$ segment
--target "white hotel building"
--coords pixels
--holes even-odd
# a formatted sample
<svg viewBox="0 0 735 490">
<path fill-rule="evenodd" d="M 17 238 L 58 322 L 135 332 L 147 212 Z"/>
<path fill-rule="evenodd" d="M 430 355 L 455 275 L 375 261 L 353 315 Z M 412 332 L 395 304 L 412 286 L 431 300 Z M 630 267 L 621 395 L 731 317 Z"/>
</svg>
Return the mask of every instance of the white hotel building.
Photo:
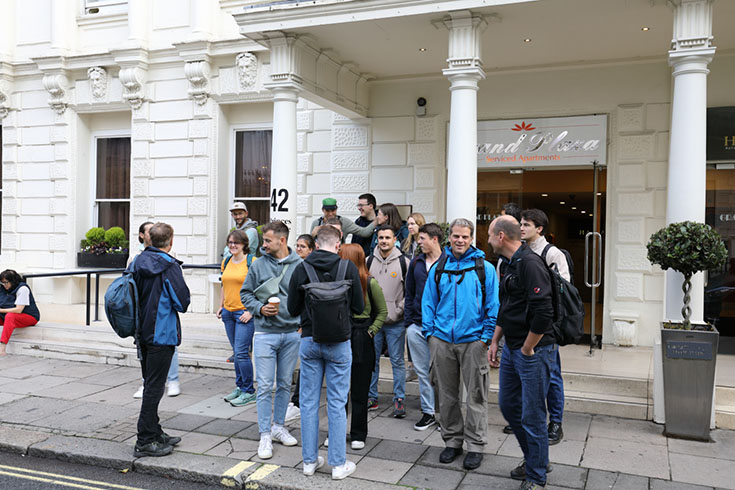
<svg viewBox="0 0 735 490">
<path fill-rule="evenodd" d="M 735 107 L 735 2 L 719 0 L 289 0 L 4 0 L 0 5 L 0 124 L 2 128 L 2 266 L 29 273 L 76 270 L 79 243 L 90 226 L 124 226 L 135 243 L 138 224 L 147 220 L 171 222 L 175 229 L 174 253 L 186 263 L 217 264 L 231 223 L 227 207 L 234 199 L 245 200 L 256 220 L 287 219 L 295 233 L 306 232 L 324 197 L 336 196 L 342 215 L 357 217 L 357 196 L 364 192 L 424 214 L 428 221 L 467 217 L 477 220 L 477 244 L 485 250 L 488 220 L 508 201 L 546 210 L 551 220 L 548 232 L 575 257 L 576 281 L 590 309 L 594 302 L 596 331 L 605 344 L 652 345 L 659 334 L 659 321 L 679 315 L 679 280 L 647 262 L 645 245 L 650 235 L 668 222 L 705 219 L 723 234 L 731 251 L 735 232 L 735 159 L 710 159 L 706 152 L 708 109 Z M 694 285 L 694 317 L 717 319 L 725 346 L 735 333 L 735 298 L 729 294 L 730 265 L 710 277 L 707 298 L 702 277 Z M 34 279 L 34 295 L 49 311 L 44 320 L 61 321 L 51 305 L 83 302 L 83 278 Z M 210 313 L 219 293 L 204 271 L 187 272 L 194 313 Z M 585 237 L 591 230 L 601 233 L 600 286 L 595 294 L 584 285 Z M 523 160 L 521 146 L 566 132 L 540 157 Z M 726 134 L 735 136 L 735 119 L 723 108 Z M 507 148 L 523 134 L 523 144 Z M 580 126 L 591 131 L 577 137 Z"/>
</svg>

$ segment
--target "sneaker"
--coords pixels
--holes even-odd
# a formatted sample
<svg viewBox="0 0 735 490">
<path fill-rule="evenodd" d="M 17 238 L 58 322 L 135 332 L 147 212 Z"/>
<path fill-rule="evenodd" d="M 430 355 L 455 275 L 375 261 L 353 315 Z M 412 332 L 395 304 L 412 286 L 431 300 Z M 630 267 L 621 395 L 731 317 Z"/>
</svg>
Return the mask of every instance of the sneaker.
<svg viewBox="0 0 735 490">
<path fill-rule="evenodd" d="M 525 480 L 526 473 L 525 464 L 525 460 L 522 460 L 520 464 L 510 472 L 511 478 L 517 480 Z M 553 468 L 551 464 L 548 464 L 546 468 L 546 474 L 552 472 Z"/>
<path fill-rule="evenodd" d="M 271 438 L 276 441 L 286 446 L 295 446 L 298 442 L 296 438 L 291 435 L 285 427 L 281 426 L 273 425 L 271 429 Z"/>
<path fill-rule="evenodd" d="M 293 404 L 295 403 L 290 402 L 287 409 L 285 418 L 285 422 L 288 422 L 296 419 L 300 417 L 300 407 L 299 407 Z"/>
<path fill-rule="evenodd" d="M 458 448 L 447 447 L 440 453 L 440 457 L 439 459 L 440 463 L 447 464 L 452 462 L 463 453 L 463 448 Z"/>
<path fill-rule="evenodd" d="M 223 398 L 225 402 L 230 402 L 234 400 L 239 397 L 242 393 L 241 389 L 237 386 L 232 392 Z"/>
<path fill-rule="evenodd" d="M 344 465 L 337 466 L 332 468 L 332 479 L 337 480 L 341 480 L 349 476 L 355 471 L 356 467 L 355 463 L 349 461 L 345 461 Z"/>
<path fill-rule="evenodd" d="M 167 444 L 163 444 L 157 441 L 155 441 L 148 444 L 141 446 L 136 443 L 134 450 L 134 457 L 143 457 L 147 456 L 156 457 L 165 456 L 171 454 L 173 451 L 173 446 Z"/>
<path fill-rule="evenodd" d="M 144 389 L 144 385 L 141 385 L 138 389 L 133 395 L 133 398 L 136 399 L 141 399 L 143 396 Z"/>
<path fill-rule="evenodd" d="M 179 381 L 172 381 L 168 383 L 167 396 L 172 397 L 178 396 L 181 392 L 180 385 Z"/>
<path fill-rule="evenodd" d="M 369 399 L 368 402 L 368 411 L 373 411 L 378 410 L 379 406 L 378 401 L 377 399 Z"/>
<path fill-rule="evenodd" d="M 325 462 L 324 458 L 322 456 L 318 456 L 317 462 L 313 463 L 303 463 L 303 474 L 307 476 L 311 476 L 315 474 L 316 470 L 324 466 Z"/>
<path fill-rule="evenodd" d="M 405 418 L 406 414 L 404 402 L 404 400 L 399 398 L 394 402 L 394 406 L 393 417 L 396 418 Z"/>
<path fill-rule="evenodd" d="M 352 441 L 351 442 L 351 449 L 356 450 L 360 450 L 364 448 L 365 447 L 365 443 L 364 441 L 354 440 Z"/>
<path fill-rule="evenodd" d="M 329 443 L 329 438 L 327 437 L 324 442 L 324 447 L 328 447 Z"/>
<path fill-rule="evenodd" d="M 241 392 L 240 396 L 231 401 L 230 400 L 230 404 L 235 407 L 240 407 L 255 402 L 257 397 L 256 393 L 247 393 Z"/>
<path fill-rule="evenodd" d="M 436 420 L 434 415 L 426 414 L 428 413 L 423 413 L 422 417 L 414 426 L 414 430 L 423 431 L 436 424 Z"/>
<path fill-rule="evenodd" d="M 548 431 L 549 445 L 554 445 L 559 443 L 563 438 L 564 432 L 563 434 L 562 424 L 554 422 L 550 422 L 548 426 Z"/>
<path fill-rule="evenodd" d="M 176 436 L 171 436 L 163 432 L 157 437 L 157 442 L 167 445 L 174 446 L 180 443 L 182 439 Z"/>
<path fill-rule="evenodd" d="M 482 462 L 483 458 L 483 454 L 478 452 L 473 452 L 469 451 L 465 457 L 463 463 L 463 468 L 469 470 L 473 470 L 478 468 Z"/>
<path fill-rule="evenodd" d="M 261 434 L 258 450 L 258 457 L 261 459 L 270 459 L 273 454 L 271 434 L 265 434 Z"/>
<path fill-rule="evenodd" d="M 547 485 L 543 484 L 539 484 L 531 481 L 525 480 L 524 481 L 521 485 L 520 489 L 523 490 L 538 490 L 545 489 Z"/>
</svg>

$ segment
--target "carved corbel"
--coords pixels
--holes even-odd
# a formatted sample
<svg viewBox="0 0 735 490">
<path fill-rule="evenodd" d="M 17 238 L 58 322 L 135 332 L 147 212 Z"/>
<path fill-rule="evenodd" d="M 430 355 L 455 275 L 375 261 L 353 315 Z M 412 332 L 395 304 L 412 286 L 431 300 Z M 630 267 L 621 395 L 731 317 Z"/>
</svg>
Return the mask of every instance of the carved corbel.
<svg viewBox="0 0 735 490">
<path fill-rule="evenodd" d="M 64 113 L 68 105 L 67 96 L 68 78 L 62 73 L 56 73 L 52 74 L 48 74 L 43 76 L 43 86 L 50 95 L 48 102 L 49 106 L 58 114 L 60 115 Z"/>
<path fill-rule="evenodd" d="M 184 72 L 186 77 L 189 81 L 190 86 L 188 92 L 189 96 L 199 105 L 204 105 L 207 101 L 209 94 L 210 67 L 209 62 L 202 60 L 186 61 L 184 68 Z"/>
<path fill-rule="evenodd" d="M 255 54 L 250 52 L 243 52 L 236 56 L 236 64 L 240 90 L 243 91 L 251 91 L 255 89 L 258 71 L 257 62 L 257 58 Z"/>
<path fill-rule="evenodd" d="M 87 72 L 91 87 L 91 93 L 94 100 L 101 101 L 105 99 L 107 91 L 107 79 L 108 81 L 107 71 L 102 67 L 91 67 Z"/>
<path fill-rule="evenodd" d="M 136 66 L 131 67 L 122 67 L 119 73 L 119 78 L 123 88 L 123 99 L 129 103 L 133 109 L 140 109 L 144 101 L 145 95 L 145 87 L 146 71 Z"/>
<path fill-rule="evenodd" d="M 11 92 L 9 84 L 3 80 L 0 80 L 0 120 L 3 120 L 8 114 L 10 110 L 10 92 Z"/>
</svg>

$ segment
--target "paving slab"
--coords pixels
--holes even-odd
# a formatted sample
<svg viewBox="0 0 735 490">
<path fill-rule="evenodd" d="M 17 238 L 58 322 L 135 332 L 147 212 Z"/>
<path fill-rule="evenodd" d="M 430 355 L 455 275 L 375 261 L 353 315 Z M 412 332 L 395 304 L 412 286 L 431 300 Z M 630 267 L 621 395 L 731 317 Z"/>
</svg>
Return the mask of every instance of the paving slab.
<svg viewBox="0 0 735 490">
<path fill-rule="evenodd" d="M 205 452 L 205 454 L 215 456 L 239 458 L 247 460 L 252 458 L 256 454 L 259 445 L 259 441 L 233 438 L 229 438 L 213 448 Z M 240 458 L 237 454 L 246 454 L 250 456 L 244 458 Z"/>
<path fill-rule="evenodd" d="M 120 420 L 130 418 L 136 415 L 138 411 L 128 408 L 97 403 L 81 403 L 62 412 L 53 414 L 34 421 L 34 425 L 74 432 L 79 432 L 88 433 L 111 425 Z"/>
<path fill-rule="evenodd" d="M 3 426 L 0 426 L 0 451 L 4 452 L 8 452 L 16 454 L 26 454 L 30 446 L 43 441 L 51 437 L 51 433 L 30 430 L 26 430 Z"/>
<path fill-rule="evenodd" d="M 567 488 L 580 489 L 584 489 L 586 484 L 588 469 L 574 466 L 559 464 L 553 464 L 552 472 L 547 474 L 547 483 L 550 485 Z"/>
<path fill-rule="evenodd" d="M 216 435 L 226 436 L 230 437 L 243 430 L 253 425 L 251 422 L 239 421 L 224 419 L 216 419 L 198 428 L 197 432 Z"/>
<path fill-rule="evenodd" d="M 360 478 L 367 480 L 389 483 L 398 483 L 411 468 L 413 465 L 410 463 L 391 460 L 381 459 L 366 456 L 359 461 L 353 477 Z"/>
<path fill-rule="evenodd" d="M 710 486 L 703 486 L 671 481 L 655 479 L 650 479 L 650 490 L 711 490 L 714 488 Z"/>
<path fill-rule="evenodd" d="M 570 465 L 579 465 L 583 456 L 585 445 L 585 441 L 567 440 L 566 439 L 555 445 L 549 447 L 549 462 Z"/>
<path fill-rule="evenodd" d="M 735 466 L 732 461 L 721 459 L 672 453 L 670 455 L 672 478 L 673 481 L 709 486 L 731 489 L 735 489 Z"/>
<path fill-rule="evenodd" d="M 10 393 L 0 393 L 0 405 L 6 404 L 6 403 L 26 397 L 26 395 Z"/>
<path fill-rule="evenodd" d="M 462 481 L 458 489 L 461 490 L 485 490 L 489 489 L 498 490 L 518 490 L 520 483 L 509 478 L 504 478 L 496 476 L 491 476 L 476 474 L 468 474 Z"/>
<path fill-rule="evenodd" d="M 110 371 L 116 369 L 116 366 L 94 363 L 80 362 L 60 360 L 52 360 L 51 363 L 54 368 L 53 371 L 68 377 L 81 378 L 86 378 Z"/>
<path fill-rule="evenodd" d="M 662 426 L 649 421 L 626 419 L 600 415 L 595 415 L 592 420 L 589 431 L 589 437 L 601 437 L 649 444 L 667 446 L 667 439 L 663 434 L 663 430 Z"/>
<path fill-rule="evenodd" d="M 125 383 L 111 387 L 100 385 L 106 388 L 101 391 L 79 398 L 80 401 L 104 403 L 113 405 L 137 407 L 139 410 L 141 399 L 134 399 L 133 395 L 140 385 L 139 381 Z M 88 383 L 88 379 L 83 380 Z"/>
<path fill-rule="evenodd" d="M 215 395 L 203 400 L 192 397 L 192 398 L 201 400 L 185 407 L 177 409 L 178 412 L 183 413 L 197 415 L 205 415 L 210 417 L 223 418 L 227 419 L 232 418 L 252 408 L 250 405 L 243 407 L 234 407 L 223 399 L 221 395 Z M 256 405 L 253 402 L 252 406 Z M 257 412 L 256 419 L 257 421 Z"/>
<path fill-rule="evenodd" d="M 123 385 L 135 380 L 139 383 L 142 379 L 140 367 L 133 367 L 117 366 L 94 375 L 84 378 L 85 382 L 94 384 L 98 384 L 111 387 Z"/>
<path fill-rule="evenodd" d="M 312 476 L 305 476 L 301 469 L 264 465 L 249 476 L 250 480 L 245 479 L 245 488 L 263 490 L 281 490 L 304 489 L 335 490 L 408 490 L 404 487 L 396 485 L 359 479 L 352 477 L 342 480 L 332 480 L 329 472 L 324 474 L 321 470 Z"/>
<path fill-rule="evenodd" d="M 103 386 L 75 380 L 71 382 L 63 384 L 44 390 L 36 395 L 43 397 L 60 399 L 74 400 L 106 390 L 107 388 Z"/>
<path fill-rule="evenodd" d="M 589 414 L 574 412 L 565 412 L 563 416 L 563 428 L 564 436 L 563 440 L 586 441 L 589 431 L 593 416 Z"/>
<path fill-rule="evenodd" d="M 195 432 L 189 432 L 181 435 L 182 441 L 176 447 L 177 450 L 191 453 L 204 453 L 225 441 L 228 437 L 224 436 L 213 435 Z M 176 435 L 172 430 L 170 435 Z"/>
<path fill-rule="evenodd" d="M 253 461 L 254 461 L 288 467 L 295 467 L 302 462 L 302 448 L 300 445 L 292 446 L 283 446 L 282 444 L 274 442 L 273 445 L 273 454 L 272 458 L 265 460 L 258 457 L 257 454 L 253 457 Z M 354 462 L 356 458 L 349 458 Z"/>
<path fill-rule="evenodd" d="M 375 458 L 400 462 L 411 463 L 415 463 L 427 450 L 426 446 L 398 441 L 384 440 L 379 440 L 372 450 L 366 452 L 371 458 Z"/>
<path fill-rule="evenodd" d="M 236 467 L 239 463 L 233 459 L 174 451 L 171 455 L 163 457 L 147 457 L 136 459 L 134 463 L 134 471 L 142 473 L 164 477 L 210 484 L 219 485 L 226 473 Z M 247 463 L 249 464 L 240 466 L 245 475 L 251 474 L 260 465 Z"/>
<path fill-rule="evenodd" d="M 639 476 L 618 473 L 611 490 L 648 490 L 650 485 L 648 478 Z"/>
<path fill-rule="evenodd" d="M 456 471 L 442 468 L 425 466 L 414 466 L 398 483 L 403 485 L 436 490 L 452 490 L 457 488 L 465 476 L 465 472 Z"/>
<path fill-rule="evenodd" d="M 412 424 L 407 424 L 404 420 L 391 418 L 385 418 L 379 422 L 369 425 L 369 431 L 371 436 L 383 439 L 394 440 L 404 442 L 417 443 L 421 443 L 437 430 L 432 427 L 424 431 L 415 431 Z"/>
<path fill-rule="evenodd" d="M 28 452 L 29 456 L 51 458 L 76 463 L 99 466 L 116 469 L 122 469 L 131 468 L 134 458 L 132 448 L 124 443 L 80 437 L 73 437 L 57 435 L 52 435 L 48 439 L 31 445 Z"/>
<path fill-rule="evenodd" d="M 613 471 L 623 469 L 629 474 L 665 479 L 669 479 L 669 460 L 666 446 L 605 438 L 589 437 L 581 464 L 585 467 Z"/>
<path fill-rule="evenodd" d="M 382 439 L 370 437 L 367 437 L 365 441 L 365 448 L 358 450 L 353 450 L 351 447 L 351 441 L 349 437 L 349 428 L 348 430 L 348 442 L 346 448 L 347 454 L 353 454 L 363 456 L 369 453 Z M 301 433 L 300 429 L 290 431 L 297 439 L 301 440 Z"/>
<path fill-rule="evenodd" d="M 26 397 L 4 404 L 0 413 L 0 421 L 5 422 L 21 424 L 31 424 L 36 420 L 70 409 L 78 405 L 80 402 L 63 400 L 55 400 L 50 403 L 48 399 L 32 396 Z"/>
<path fill-rule="evenodd" d="M 4 392 L 28 395 L 40 395 L 49 389 L 76 380 L 76 378 L 69 377 L 55 376 L 44 374 L 38 375 L 18 380 L 12 383 L 8 383 L 2 387 Z"/>
<path fill-rule="evenodd" d="M 668 442 L 669 452 L 722 459 L 727 459 L 735 462 L 735 431 L 715 430 L 710 432 L 713 443 L 670 438 Z"/>
<path fill-rule="evenodd" d="M 10 362 L 16 362 L 16 359 L 23 359 L 27 362 L 13 365 L 7 368 L 3 367 L 2 373 L 4 377 L 19 379 L 25 379 L 43 374 L 55 372 L 54 364 L 49 359 L 38 359 L 18 356 Z M 3 365 L 5 364 L 5 359 L 2 359 Z"/>
<path fill-rule="evenodd" d="M 179 414 L 161 423 L 162 426 L 165 430 L 166 428 L 180 430 L 189 432 L 199 428 L 212 421 L 216 418 L 206 416 L 187 414 Z"/>
<path fill-rule="evenodd" d="M 463 454 L 450 463 L 439 463 L 439 456 L 444 447 L 439 448 L 437 447 L 429 447 L 418 460 L 417 464 L 443 469 L 447 469 L 464 472 L 462 465 L 466 452 L 463 452 Z M 487 456 L 483 458 L 483 463 L 485 463 L 485 459 L 491 459 Z"/>
</svg>

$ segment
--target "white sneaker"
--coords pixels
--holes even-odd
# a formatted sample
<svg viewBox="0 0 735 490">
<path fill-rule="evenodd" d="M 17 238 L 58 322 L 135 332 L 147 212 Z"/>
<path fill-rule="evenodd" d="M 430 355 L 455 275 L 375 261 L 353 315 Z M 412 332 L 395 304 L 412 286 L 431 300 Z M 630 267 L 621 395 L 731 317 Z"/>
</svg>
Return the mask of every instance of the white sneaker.
<svg viewBox="0 0 735 490">
<path fill-rule="evenodd" d="M 298 443 L 297 439 L 292 436 L 285 427 L 273 425 L 271 431 L 271 439 L 281 443 L 286 446 L 294 446 Z"/>
<path fill-rule="evenodd" d="M 329 443 L 329 438 L 327 437 L 324 442 L 324 447 L 328 447 Z"/>
<path fill-rule="evenodd" d="M 137 391 L 133 394 L 133 398 L 136 399 L 141 399 L 143 396 L 144 389 L 144 385 L 141 385 Z"/>
<path fill-rule="evenodd" d="M 365 446 L 365 442 L 363 441 L 353 440 L 351 443 L 351 448 L 354 450 L 360 450 L 364 448 Z"/>
<path fill-rule="evenodd" d="M 303 473 L 307 476 L 311 476 L 315 474 L 316 470 L 324 466 L 325 462 L 324 458 L 322 456 L 318 456 L 317 462 L 313 463 L 303 463 Z"/>
<path fill-rule="evenodd" d="M 172 397 L 178 396 L 181 392 L 180 385 L 179 381 L 172 381 L 168 383 L 168 385 L 167 396 Z"/>
<path fill-rule="evenodd" d="M 285 422 L 288 422 L 296 419 L 300 417 L 300 408 L 296 406 L 292 403 L 289 403 L 286 413 L 285 418 Z"/>
<path fill-rule="evenodd" d="M 332 468 L 332 479 L 336 480 L 340 480 L 345 478 L 352 474 L 356 469 L 356 464 L 350 461 L 346 461 L 343 465 L 337 466 Z"/>
<path fill-rule="evenodd" d="M 269 459 L 273 456 L 272 444 L 272 440 L 270 434 L 261 434 L 261 436 L 258 451 L 258 457 L 261 459 Z"/>
</svg>

